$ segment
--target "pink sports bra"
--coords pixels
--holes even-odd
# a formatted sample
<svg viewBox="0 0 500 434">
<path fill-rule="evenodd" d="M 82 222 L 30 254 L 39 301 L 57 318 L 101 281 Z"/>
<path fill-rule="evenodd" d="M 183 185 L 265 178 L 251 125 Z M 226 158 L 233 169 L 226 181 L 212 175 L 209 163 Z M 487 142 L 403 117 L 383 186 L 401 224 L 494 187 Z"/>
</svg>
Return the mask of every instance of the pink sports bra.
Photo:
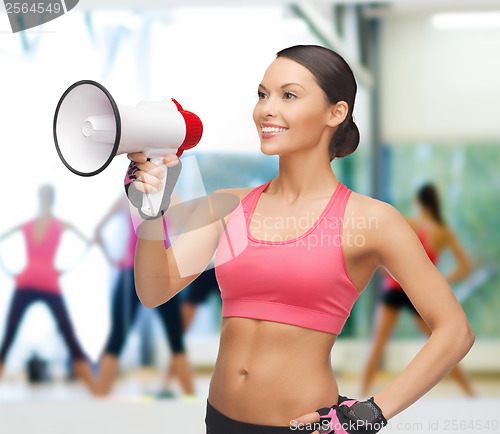
<svg viewBox="0 0 500 434">
<path fill-rule="evenodd" d="M 296 238 L 284 241 L 259 240 L 250 235 L 249 224 L 260 195 L 271 181 L 251 191 L 231 214 L 217 248 L 215 259 L 215 269 L 223 302 L 222 317 L 243 317 L 283 323 L 336 334 L 340 333 L 359 294 L 358 290 L 348 276 L 345 267 L 342 239 L 342 223 L 346 204 L 351 190 L 339 182 L 327 205 L 318 219 L 308 231 Z"/>
</svg>

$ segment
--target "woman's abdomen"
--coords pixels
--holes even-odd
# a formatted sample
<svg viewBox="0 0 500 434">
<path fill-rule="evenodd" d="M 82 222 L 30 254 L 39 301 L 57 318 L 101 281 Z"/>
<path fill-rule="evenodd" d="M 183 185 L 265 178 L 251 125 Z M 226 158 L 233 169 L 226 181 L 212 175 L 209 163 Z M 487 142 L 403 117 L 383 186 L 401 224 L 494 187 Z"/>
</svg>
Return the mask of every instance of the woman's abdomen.
<svg viewBox="0 0 500 434">
<path fill-rule="evenodd" d="M 265 425 L 288 426 L 292 420 L 317 409 L 335 404 L 338 397 L 338 387 L 331 368 L 330 351 L 336 336 L 332 334 L 311 330 L 285 324 L 242 318 L 223 318 L 219 351 L 215 368 L 211 381 L 208 399 L 211 405 L 226 416 L 242 422 Z"/>
</svg>

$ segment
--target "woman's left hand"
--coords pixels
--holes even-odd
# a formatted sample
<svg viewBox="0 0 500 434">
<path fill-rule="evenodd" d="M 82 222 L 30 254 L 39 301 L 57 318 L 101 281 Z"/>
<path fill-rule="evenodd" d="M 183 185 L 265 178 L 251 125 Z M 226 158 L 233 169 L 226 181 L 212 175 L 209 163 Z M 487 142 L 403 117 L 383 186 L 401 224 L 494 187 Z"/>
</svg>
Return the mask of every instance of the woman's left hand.
<svg viewBox="0 0 500 434">
<path fill-rule="evenodd" d="M 374 434 L 380 431 L 388 422 L 383 415 L 381 410 L 372 398 L 362 402 L 339 395 L 337 404 L 329 408 L 323 408 L 319 409 L 315 412 L 304 415 L 292 422 L 293 426 L 302 427 L 310 427 L 319 428 L 311 434 L 335 433 L 333 434 Z"/>
</svg>

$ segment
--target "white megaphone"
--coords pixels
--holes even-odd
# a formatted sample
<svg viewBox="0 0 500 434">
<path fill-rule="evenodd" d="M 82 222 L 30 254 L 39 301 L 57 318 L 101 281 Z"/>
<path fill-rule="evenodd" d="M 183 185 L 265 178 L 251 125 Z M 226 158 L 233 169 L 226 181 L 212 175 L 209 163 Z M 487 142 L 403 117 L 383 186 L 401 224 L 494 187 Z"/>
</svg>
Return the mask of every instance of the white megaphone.
<svg viewBox="0 0 500 434">
<path fill-rule="evenodd" d="M 140 102 L 136 107 L 117 104 L 105 87 L 95 81 L 84 80 L 75 83 L 66 90 L 60 99 L 56 109 L 53 126 L 54 138 L 57 151 L 64 164 L 73 172 L 81 176 L 93 176 L 104 170 L 116 155 L 134 152 L 142 152 L 165 171 L 164 186 L 167 186 L 168 168 L 162 162 L 163 155 L 175 153 L 180 156 L 184 150 L 194 147 L 201 139 L 203 128 L 201 121 L 197 115 L 183 109 L 174 99 L 160 102 Z M 146 215 L 153 217 L 158 215 L 165 191 L 158 192 L 144 195 L 141 211 Z"/>
</svg>

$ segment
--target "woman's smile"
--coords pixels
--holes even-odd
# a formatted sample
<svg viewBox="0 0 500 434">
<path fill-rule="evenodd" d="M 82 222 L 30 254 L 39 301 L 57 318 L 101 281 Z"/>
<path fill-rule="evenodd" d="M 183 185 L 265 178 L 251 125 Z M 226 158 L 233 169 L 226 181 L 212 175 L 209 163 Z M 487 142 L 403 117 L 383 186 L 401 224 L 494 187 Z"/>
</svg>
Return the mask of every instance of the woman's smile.
<svg viewBox="0 0 500 434">
<path fill-rule="evenodd" d="M 263 123 L 259 126 L 261 126 L 261 138 L 264 139 L 269 139 L 274 137 L 287 131 L 288 131 L 288 128 L 274 124 L 268 123 Z"/>
</svg>

